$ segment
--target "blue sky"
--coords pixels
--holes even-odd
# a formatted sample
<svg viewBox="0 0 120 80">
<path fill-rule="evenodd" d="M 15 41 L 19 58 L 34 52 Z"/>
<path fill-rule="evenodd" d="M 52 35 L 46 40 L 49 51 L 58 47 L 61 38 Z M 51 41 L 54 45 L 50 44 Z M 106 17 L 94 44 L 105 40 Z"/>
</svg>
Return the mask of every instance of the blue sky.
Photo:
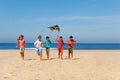
<svg viewBox="0 0 120 80">
<path fill-rule="evenodd" d="M 21 34 L 24 34 L 26 42 L 34 42 L 39 34 L 43 35 L 43 40 L 46 35 L 50 36 L 53 41 L 55 37 L 58 33 L 57 31 L 50 31 L 47 27 L 57 24 L 61 26 L 61 31 L 59 34 L 63 36 L 65 41 L 67 41 L 68 37 L 71 35 L 73 35 L 75 39 L 79 42 L 84 43 L 120 43 L 120 0 L 0 0 L 0 42 L 16 42 L 16 38 Z"/>
</svg>

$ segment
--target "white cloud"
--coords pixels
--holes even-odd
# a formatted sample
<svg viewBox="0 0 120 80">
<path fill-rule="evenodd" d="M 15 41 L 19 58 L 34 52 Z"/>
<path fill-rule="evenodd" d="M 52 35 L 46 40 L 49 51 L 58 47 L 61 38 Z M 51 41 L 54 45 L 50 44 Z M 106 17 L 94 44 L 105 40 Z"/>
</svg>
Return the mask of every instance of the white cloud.
<svg viewBox="0 0 120 80">
<path fill-rule="evenodd" d="M 63 17 L 51 18 L 51 20 L 80 20 L 84 19 L 89 20 L 93 20 L 96 19 L 94 20 L 103 19 L 108 19 L 106 20 L 113 19 L 117 19 L 118 20 L 119 19 L 120 21 L 120 16 L 72 16 L 70 17 Z M 47 20 L 47 19 L 46 18 L 46 20 Z"/>
<path fill-rule="evenodd" d="M 35 23 L 46 22 L 50 22 L 59 21 L 57 22 L 66 21 L 75 21 L 75 20 L 79 21 L 83 21 L 90 22 L 88 21 L 92 22 L 90 21 L 97 22 L 110 23 L 120 23 L 120 16 L 70 16 L 68 17 L 59 17 L 47 18 L 43 18 L 29 19 L 25 19 L 17 21 L 17 23 L 21 23 L 19 24 L 24 23 Z"/>
</svg>

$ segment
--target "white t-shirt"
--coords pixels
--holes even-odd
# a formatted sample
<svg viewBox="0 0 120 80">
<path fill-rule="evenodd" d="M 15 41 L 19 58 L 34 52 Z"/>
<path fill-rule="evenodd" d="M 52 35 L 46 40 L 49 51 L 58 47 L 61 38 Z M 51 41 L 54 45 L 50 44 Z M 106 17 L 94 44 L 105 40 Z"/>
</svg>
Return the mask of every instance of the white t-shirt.
<svg viewBox="0 0 120 80">
<path fill-rule="evenodd" d="M 34 45 L 40 49 L 42 49 L 43 42 L 38 40 L 36 40 L 34 44 Z"/>
</svg>

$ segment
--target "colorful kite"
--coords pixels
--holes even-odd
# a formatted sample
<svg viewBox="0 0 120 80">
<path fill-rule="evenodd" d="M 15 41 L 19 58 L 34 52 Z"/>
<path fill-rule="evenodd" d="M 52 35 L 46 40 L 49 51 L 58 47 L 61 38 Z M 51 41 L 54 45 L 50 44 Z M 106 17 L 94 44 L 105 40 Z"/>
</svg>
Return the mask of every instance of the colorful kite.
<svg viewBox="0 0 120 80">
<path fill-rule="evenodd" d="M 54 30 L 58 30 L 60 33 L 60 27 L 57 25 L 53 25 L 55 26 L 47 27 L 53 31 Z"/>
</svg>

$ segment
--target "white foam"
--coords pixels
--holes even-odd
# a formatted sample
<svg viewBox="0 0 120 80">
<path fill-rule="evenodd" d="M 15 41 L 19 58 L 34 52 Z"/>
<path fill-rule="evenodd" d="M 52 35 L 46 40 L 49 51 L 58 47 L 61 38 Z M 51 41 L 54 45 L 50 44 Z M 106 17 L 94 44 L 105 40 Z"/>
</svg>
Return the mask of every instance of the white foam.
<svg viewBox="0 0 120 80">
<path fill-rule="evenodd" d="M 25 48 L 25 50 L 35 50 L 35 48 Z M 56 50 L 58 48 L 49 48 L 52 50 Z M 47 48 L 42 48 L 44 50 Z"/>
</svg>

